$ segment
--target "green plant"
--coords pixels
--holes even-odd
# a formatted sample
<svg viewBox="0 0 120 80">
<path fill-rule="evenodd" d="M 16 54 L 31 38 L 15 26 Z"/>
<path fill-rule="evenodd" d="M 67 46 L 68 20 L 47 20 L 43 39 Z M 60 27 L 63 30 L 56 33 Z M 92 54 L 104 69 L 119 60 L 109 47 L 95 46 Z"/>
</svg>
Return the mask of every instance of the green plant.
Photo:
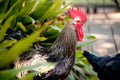
<svg viewBox="0 0 120 80">
<path fill-rule="evenodd" d="M 58 20 L 57 19 L 57 15 L 60 13 L 61 13 L 67 9 L 65 8 L 60 8 L 60 6 L 62 2 L 62 0 L 31 0 L 3 0 L 1 1 L 0 2 L 0 40 L 0 70 L 1 68 L 0 75 L 0 79 L 8 80 L 13 79 L 11 80 L 15 79 L 16 74 L 21 71 L 24 70 L 37 67 L 35 66 L 37 65 L 29 67 L 24 67 L 20 69 L 10 69 L 10 64 L 22 53 L 27 50 L 31 47 L 34 47 L 34 45 L 36 42 L 40 42 L 41 45 L 41 42 L 46 40 L 48 36 L 43 36 L 44 34 L 42 33 L 46 33 L 48 30 L 49 32 L 55 29 L 53 28 L 49 28 L 50 25 L 55 25 L 54 21 Z M 23 80 L 27 80 L 32 78 L 32 77 L 35 73 L 31 74 L 29 74 L 23 78 Z M 52 63 L 45 63 L 46 64 L 41 64 L 38 66 L 45 65 L 49 65 Z M 19 37 L 17 38 L 11 38 L 15 36 L 16 35 Z M 9 32 L 12 30 L 14 33 Z M 55 32 L 50 32 L 53 34 Z M 52 66 L 54 64 L 50 65 Z"/>
</svg>

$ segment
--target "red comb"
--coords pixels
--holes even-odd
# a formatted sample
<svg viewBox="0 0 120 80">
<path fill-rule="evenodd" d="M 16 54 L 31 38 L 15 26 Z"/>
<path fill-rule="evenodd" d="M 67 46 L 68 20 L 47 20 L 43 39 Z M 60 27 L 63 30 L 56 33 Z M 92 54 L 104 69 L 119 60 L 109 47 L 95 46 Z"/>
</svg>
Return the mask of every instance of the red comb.
<svg viewBox="0 0 120 80">
<path fill-rule="evenodd" d="M 79 17 L 83 23 L 85 23 L 87 19 L 85 14 L 81 9 L 79 6 L 77 9 L 73 7 L 69 9 L 68 12 L 68 16 L 71 18 Z"/>
</svg>

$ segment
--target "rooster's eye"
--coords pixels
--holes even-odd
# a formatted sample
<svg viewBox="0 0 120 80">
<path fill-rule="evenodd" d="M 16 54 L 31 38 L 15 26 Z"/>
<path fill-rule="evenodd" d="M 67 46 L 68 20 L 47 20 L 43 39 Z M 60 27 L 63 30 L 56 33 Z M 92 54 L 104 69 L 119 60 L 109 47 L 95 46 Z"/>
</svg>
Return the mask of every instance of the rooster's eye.
<svg viewBox="0 0 120 80">
<path fill-rule="evenodd" d="M 80 20 L 75 21 L 78 23 L 80 23 Z"/>
</svg>

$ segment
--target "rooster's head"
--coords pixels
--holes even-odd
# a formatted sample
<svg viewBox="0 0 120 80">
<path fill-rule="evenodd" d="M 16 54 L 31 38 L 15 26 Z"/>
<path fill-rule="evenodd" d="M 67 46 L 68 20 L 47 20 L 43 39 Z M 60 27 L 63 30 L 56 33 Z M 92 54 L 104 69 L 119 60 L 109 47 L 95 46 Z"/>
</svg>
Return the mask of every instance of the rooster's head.
<svg viewBox="0 0 120 80">
<path fill-rule="evenodd" d="M 84 36 L 84 34 L 82 30 L 83 23 L 84 25 L 87 19 L 86 14 L 82 11 L 80 7 L 76 8 L 73 8 L 73 7 L 68 10 L 68 15 L 72 20 L 72 22 L 75 28 L 78 39 L 78 41 L 82 41 L 82 40 Z"/>
</svg>

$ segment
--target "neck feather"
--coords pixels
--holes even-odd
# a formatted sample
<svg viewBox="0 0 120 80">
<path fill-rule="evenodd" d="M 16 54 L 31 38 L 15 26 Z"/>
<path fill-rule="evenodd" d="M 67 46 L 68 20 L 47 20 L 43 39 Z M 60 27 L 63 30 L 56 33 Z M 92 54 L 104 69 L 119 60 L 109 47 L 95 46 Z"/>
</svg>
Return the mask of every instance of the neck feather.
<svg viewBox="0 0 120 80">
<path fill-rule="evenodd" d="M 77 38 L 74 26 L 73 25 L 71 22 L 71 21 L 67 23 L 66 24 L 64 28 L 61 32 L 57 39 L 56 40 L 51 47 L 51 48 L 55 53 L 53 54 L 60 55 L 62 56 L 60 57 L 70 57 L 72 53 L 73 55 L 75 52 L 75 48 L 77 40 Z"/>
</svg>

